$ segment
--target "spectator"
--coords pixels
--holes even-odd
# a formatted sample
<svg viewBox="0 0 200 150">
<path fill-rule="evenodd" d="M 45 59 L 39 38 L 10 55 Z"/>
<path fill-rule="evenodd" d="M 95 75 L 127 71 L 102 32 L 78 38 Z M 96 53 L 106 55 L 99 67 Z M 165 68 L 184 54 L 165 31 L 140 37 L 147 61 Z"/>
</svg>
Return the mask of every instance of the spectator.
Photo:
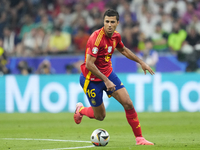
<svg viewBox="0 0 200 150">
<path fill-rule="evenodd" d="M 42 4 L 42 0 L 28 0 L 27 3 L 29 11 L 30 12 L 31 10 L 31 14 L 36 14 L 37 13 L 39 9 L 37 8 L 41 8 L 40 7 Z"/>
<path fill-rule="evenodd" d="M 139 53 L 138 52 L 138 57 L 141 59 L 152 68 L 153 71 L 157 70 L 156 69 L 156 65 L 158 61 L 159 57 L 158 59 L 158 53 L 154 50 L 152 49 L 153 45 L 151 41 L 149 40 L 145 40 L 145 50 L 144 50 Z M 139 64 L 138 66 L 138 71 L 139 73 L 143 73 L 143 71 L 141 67 L 140 66 Z"/>
<path fill-rule="evenodd" d="M 119 21 L 124 24 L 126 21 L 124 18 L 125 18 L 127 14 L 129 15 L 132 21 L 132 22 L 136 22 L 137 21 L 137 17 L 135 12 L 134 11 L 130 9 L 130 4 L 128 2 L 124 1 L 123 1 L 122 0 L 121 5 L 118 6 L 118 11 L 119 9 L 121 13 L 119 14 L 120 16 L 120 20 Z"/>
<path fill-rule="evenodd" d="M 127 12 L 132 13 L 133 12 L 134 14 L 134 10 L 132 8 L 131 10 L 130 3 L 126 0 L 120 0 L 122 1 L 117 2 L 119 1 L 115 2 L 117 3 L 117 8 L 116 9 L 118 12 L 120 16 L 127 11 Z"/>
<path fill-rule="evenodd" d="M 23 60 L 19 62 L 17 66 L 18 70 L 19 70 L 21 75 L 27 75 L 32 73 L 32 68 L 29 67 L 27 61 Z"/>
<path fill-rule="evenodd" d="M 67 6 L 71 7 L 77 3 L 77 2 L 82 3 L 80 2 L 85 3 L 87 2 L 84 0 L 64 0 L 64 4 Z"/>
<path fill-rule="evenodd" d="M 22 0 L 10 0 L 10 4 L 9 2 L 10 5 L 9 5 L 11 9 L 9 10 L 15 10 L 17 14 L 17 16 L 21 17 L 22 16 L 25 14 L 27 7 L 25 7 L 26 5 L 26 1 Z"/>
<path fill-rule="evenodd" d="M 16 48 L 18 44 L 20 41 L 18 37 L 17 37 L 15 33 L 10 26 L 6 26 L 3 31 L 3 47 L 7 56 L 15 56 L 16 50 Z"/>
<path fill-rule="evenodd" d="M 50 36 L 50 39 L 48 45 L 48 50 L 49 54 L 65 54 L 70 52 L 71 39 L 71 35 L 67 33 L 64 33 L 62 32 L 60 27 L 55 27 L 54 32 L 54 34 Z"/>
<path fill-rule="evenodd" d="M 94 24 L 94 22 L 91 16 L 90 16 L 88 11 L 86 10 L 84 10 L 83 5 L 81 3 L 77 3 L 74 7 L 74 12 L 72 14 L 72 22 L 71 26 L 74 26 L 72 27 L 77 28 L 77 26 L 79 23 L 80 17 L 82 20 L 82 17 L 84 21 L 88 27 L 92 27 Z"/>
<path fill-rule="evenodd" d="M 81 26 L 78 30 L 77 34 L 75 35 L 74 36 L 73 41 L 74 39 L 75 51 L 76 53 L 80 53 L 84 54 L 86 48 L 87 40 L 88 40 L 90 35 L 86 32 L 85 32 L 84 28 L 81 28 Z"/>
<path fill-rule="evenodd" d="M 69 64 L 68 63 L 65 67 L 66 71 L 66 74 L 72 74 L 79 73 L 80 75 L 81 71 L 81 70 L 80 66 L 85 62 L 82 60 L 77 60 L 79 61 Z"/>
<path fill-rule="evenodd" d="M 57 18 L 55 18 L 55 25 L 57 26 L 61 26 L 63 31 L 68 33 L 72 33 L 72 29 L 71 25 L 73 20 L 72 20 L 73 18 L 72 17 L 71 8 L 67 6 L 64 6 L 64 4 L 61 8 L 61 12 L 59 13 Z"/>
<path fill-rule="evenodd" d="M 117 0 L 108 0 L 105 6 L 105 7 L 110 8 L 116 10 L 117 10 L 117 8 L 119 5 L 119 1 Z M 106 10 L 104 7 L 104 12 Z M 120 10 L 119 14 L 121 12 Z"/>
<path fill-rule="evenodd" d="M 129 28 L 128 26 L 124 28 L 123 31 L 122 37 L 122 41 L 126 46 L 128 48 L 132 51 L 135 52 L 135 46 L 133 42 L 132 43 L 133 37 L 132 31 L 130 26 Z"/>
<path fill-rule="evenodd" d="M 30 32 L 34 27 L 35 29 L 35 23 L 34 25 L 33 20 L 30 15 L 26 14 L 28 15 L 25 15 L 23 19 L 25 20 L 23 20 L 24 24 L 22 26 L 20 33 L 19 38 L 22 39 L 26 33 Z"/>
<path fill-rule="evenodd" d="M 196 44 L 200 42 L 200 37 L 199 33 L 196 32 L 194 27 L 189 27 L 188 30 L 186 40 L 188 44 L 194 47 Z"/>
<path fill-rule="evenodd" d="M 175 20 L 179 19 L 178 9 L 175 7 L 173 8 L 172 9 L 170 13 L 171 17 L 172 15 L 173 20 Z"/>
<path fill-rule="evenodd" d="M 6 27 L 7 21 L 6 17 L 7 19 L 6 14 L 7 16 L 6 12 L 1 12 L 0 15 L 0 38 L 4 37 L 3 36 L 3 29 Z"/>
<path fill-rule="evenodd" d="M 86 19 L 85 21 L 84 17 L 81 17 L 81 15 L 77 22 L 76 26 L 73 26 L 73 33 L 71 34 L 76 34 L 79 28 L 83 28 L 85 32 L 89 33 L 90 30 L 88 29 L 90 29 L 87 24 Z"/>
<path fill-rule="evenodd" d="M 44 75 L 51 74 L 55 74 L 55 69 L 51 67 L 51 65 L 50 61 L 46 60 L 43 60 L 39 65 L 37 70 L 36 73 L 39 74 L 46 74 Z"/>
<path fill-rule="evenodd" d="M 170 15 L 166 14 L 162 14 L 161 17 L 161 27 L 163 31 L 164 32 L 168 34 L 172 32 L 172 28 L 173 24 L 172 21 L 172 17 Z"/>
<path fill-rule="evenodd" d="M 90 33 L 93 33 L 94 31 L 103 27 L 102 19 L 100 15 L 98 16 L 94 16 L 93 20 L 94 18 L 94 25 L 91 29 L 90 27 Z"/>
<path fill-rule="evenodd" d="M 3 42 L 1 38 L 0 41 L 0 75 L 9 74 L 10 72 L 10 71 L 6 66 L 8 62 L 7 57 L 3 48 Z"/>
<path fill-rule="evenodd" d="M 131 3 L 130 8 L 134 10 L 134 11 L 137 15 L 138 20 L 139 18 L 143 18 L 147 12 L 151 12 L 153 14 L 157 14 L 159 10 L 159 9 L 158 5 L 153 1 L 155 0 L 133 0 Z"/>
<path fill-rule="evenodd" d="M 142 51 L 145 49 L 145 43 L 146 37 L 144 33 L 142 32 L 140 32 L 138 36 L 139 41 L 138 44 L 138 48 L 141 52 Z"/>
<path fill-rule="evenodd" d="M 135 24 L 136 22 L 133 21 L 131 14 L 127 12 L 128 13 L 124 13 L 123 16 L 120 17 L 124 19 L 121 19 L 122 28 L 127 27 L 128 27 L 132 28 Z M 135 19 L 135 21 L 136 21 L 136 20 Z"/>
<path fill-rule="evenodd" d="M 8 0 L 1 0 L 0 10 L 1 14 L 3 12 L 7 12 L 9 10 L 10 4 Z"/>
<path fill-rule="evenodd" d="M 175 22 L 179 24 L 180 29 L 182 29 L 186 31 L 188 25 L 185 25 L 182 19 L 183 18 L 178 18 L 172 21 Z"/>
<path fill-rule="evenodd" d="M 61 8 L 64 4 L 65 6 L 64 0 L 53 0 L 52 3 L 49 3 L 48 8 L 49 12 L 53 18 L 56 18 L 61 11 Z"/>
<path fill-rule="evenodd" d="M 42 54 L 46 55 L 47 53 L 47 49 L 48 45 L 49 35 L 47 34 L 46 33 L 44 29 L 42 28 L 37 28 L 36 31 L 37 35 L 36 33 L 35 40 L 34 39 L 36 47 L 37 48 L 36 53 L 37 51 L 37 55 L 42 55 Z"/>
<path fill-rule="evenodd" d="M 182 62 L 186 62 L 187 64 L 185 71 L 188 72 L 193 72 L 197 71 L 198 67 L 197 60 L 198 60 L 198 56 L 196 51 L 195 51 L 194 47 L 190 45 L 185 41 L 184 43 L 183 41 L 183 45 L 181 49 L 178 53 L 178 60 Z"/>
<path fill-rule="evenodd" d="M 195 53 L 197 54 L 195 54 L 197 58 L 197 62 L 199 65 L 199 69 L 198 70 L 200 73 L 200 40 L 194 47 Z"/>
<path fill-rule="evenodd" d="M 183 14 L 182 20 L 185 25 L 188 25 L 192 20 L 192 16 L 195 15 L 199 18 L 197 19 L 200 19 L 200 13 L 197 9 L 196 11 L 192 3 L 188 3 L 187 6 L 187 10 L 184 15 Z"/>
<path fill-rule="evenodd" d="M 167 2 L 166 0 L 164 7 L 164 11 L 166 14 L 170 14 L 172 11 L 172 9 L 177 10 L 178 15 L 179 17 L 182 16 L 183 16 L 183 15 L 186 11 L 186 6 L 187 6 L 185 1 L 183 0 L 168 0 Z"/>
<path fill-rule="evenodd" d="M 24 35 L 24 38 L 23 38 L 21 43 L 17 45 L 16 50 L 16 55 L 19 56 L 23 56 L 25 57 L 30 56 L 28 57 L 38 56 L 42 54 L 47 54 L 47 49 L 49 36 L 46 34 L 43 28 L 33 28 L 30 32 Z"/>
<path fill-rule="evenodd" d="M 167 41 L 168 35 L 164 32 L 163 32 L 161 27 L 161 23 L 157 23 L 156 26 L 155 32 L 153 34 L 151 38 L 152 38 L 153 44 L 153 49 L 157 51 L 158 52 L 166 52 L 168 50 L 167 46 L 168 48 Z"/>
<path fill-rule="evenodd" d="M 53 20 L 51 16 L 47 14 L 47 12 L 44 6 L 43 6 L 39 7 L 39 9 L 37 10 L 37 14 L 35 18 L 35 23 L 38 23 L 42 21 L 42 17 L 47 15 L 48 19 L 48 21 L 53 22 Z"/>
<path fill-rule="evenodd" d="M 16 55 L 19 56 L 28 57 L 32 57 L 37 55 L 37 51 L 38 49 L 35 38 L 36 38 L 37 32 L 37 31 L 34 27 L 30 32 L 26 33 L 23 38 L 21 43 L 20 43 L 16 49 Z"/>
<path fill-rule="evenodd" d="M 101 13 L 99 9 L 97 8 L 99 7 L 94 7 L 89 11 L 89 15 L 93 18 L 101 16 Z"/>
<path fill-rule="evenodd" d="M 194 27 L 197 33 L 198 32 L 200 35 L 200 22 L 199 18 L 195 15 L 193 15 L 192 20 L 189 25 L 190 26 Z"/>
<path fill-rule="evenodd" d="M 164 9 L 164 4 L 159 4 L 158 6 L 158 8 L 159 6 L 158 15 L 162 16 L 160 15 L 165 14 Z"/>
<path fill-rule="evenodd" d="M 50 34 L 51 33 L 53 29 L 53 26 L 52 21 L 51 23 L 48 19 L 48 16 L 47 15 L 43 15 L 41 19 L 41 22 L 38 22 L 36 25 L 36 27 L 39 27 L 44 29 L 46 33 L 46 34 Z"/>
<path fill-rule="evenodd" d="M 92 8 L 97 7 L 99 11 L 100 10 L 102 13 L 104 11 L 105 3 L 104 1 L 100 0 L 92 0 L 91 3 L 88 4 L 87 9 L 88 10 L 90 11 Z"/>
<path fill-rule="evenodd" d="M 155 16 L 151 13 L 153 12 L 147 12 L 143 18 L 141 18 L 140 22 L 140 26 L 141 32 L 143 32 L 147 38 L 151 38 L 151 36 L 153 33 L 155 29 L 155 25 L 159 22 L 161 18 L 160 17 L 156 15 Z"/>
<path fill-rule="evenodd" d="M 169 34 L 168 40 L 168 44 L 171 51 L 171 52 L 176 54 L 181 48 L 182 44 L 186 38 L 187 36 L 187 34 L 185 30 L 181 29 L 180 30 L 180 25 L 178 23 L 174 23 L 173 28 L 173 32 Z"/>
<path fill-rule="evenodd" d="M 9 23 L 10 26 L 12 26 L 13 30 L 19 32 L 18 29 L 19 31 L 20 25 L 20 18 L 17 13 L 17 10 L 15 9 L 10 9 L 9 12 L 8 16 L 7 14 L 7 19 Z"/>
<path fill-rule="evenodd" d="M 137 52 L 135 53 L 139 52 L 139 47 L 138 49 L 139 42 L 139 38 L 140 34 L 139 25 L 137 22 L 132 28 L 131 31 L 132 29 L 131 33 L 132 31 L 132 41 L 134 49 L 134 52 Z"/>
<path fill-rule="evenodd" d="M 198 0 L 193 0 L 193 4 L 196 10 L 199 11 L 200 11 L 200 1 Z"/>
</svg>

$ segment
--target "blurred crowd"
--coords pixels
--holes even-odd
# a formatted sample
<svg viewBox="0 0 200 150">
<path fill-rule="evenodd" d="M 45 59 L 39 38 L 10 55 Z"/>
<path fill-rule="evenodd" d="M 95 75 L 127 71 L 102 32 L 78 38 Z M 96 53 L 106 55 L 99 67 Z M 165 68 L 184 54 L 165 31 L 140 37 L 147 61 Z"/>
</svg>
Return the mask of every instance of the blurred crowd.
<svg viewBox="0 0 200 150">
<path fill-rule="evenodd" d="M 103 26 L 103 13 L 109 8 L 117 10 L 120 16 L 120 23 L 116 30 L 121 34 L 124 44 L 153 68 L 158 61 L 158 57 L 161 55 L 176 55 L 179 61 L 187 62 L 188 64 L 186 71 L 195 71 L 199 68 L 197 62 L 200 57 L 200 0 L 0 0 L 0 72 L 9 73 L 9 69 L 5 67 L 7 57 L 34 57 L 50 55 L 66 55 L 70 54 L 77 55 L 84 54 L 86 43 L 91 33 Z"/>
</svg>

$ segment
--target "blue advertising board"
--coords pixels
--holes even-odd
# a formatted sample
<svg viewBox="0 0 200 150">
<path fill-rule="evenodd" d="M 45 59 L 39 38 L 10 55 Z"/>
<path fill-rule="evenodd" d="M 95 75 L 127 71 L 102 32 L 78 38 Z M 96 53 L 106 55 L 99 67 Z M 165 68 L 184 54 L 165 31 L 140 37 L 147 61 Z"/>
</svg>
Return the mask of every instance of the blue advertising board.
<svg viewBox="0 0 200 150">
<path fill-rule="evenodd" d="M 89 106 L 88 101 L 79 83 L 79 75 L 78 74 L 74 75 L 34 75 L 28 76 L 14 75 L 0 76 L 0 112 L 9 113 L 20 112 L 18 113 L 34 112 L 32 113 L 47 112 L 55 113 L 62 112 L 74 112 L 75 108 L 77 102 L 82 102 L 85 106 Z M 149 111 L 156 112 L 169 111 L 173 112 L 182 111 L 187 111 L 191 112 L 200 111 L 200 81 L 199 74 L 192 73 L 168 74 L 163 74 L 157 73 L 153 76 L 149 75 L 137 74 L 126 74 L 118 73 L 119 77 L 125 86 L 132 100 L 136 110 L 139 112 Z M 107 111 L 123 111 L 123 107 L 113 98 L 108 98 L 105 93 L 103 97 L 105 106 Z"/>
<path fill-rule="evenodd" d="M 38 68 L 38 67 L 42 61 L 47 60 L 51 63 L 51 67 L 52 67 L 56 74 L 65 74 L 66 72 L 66 65 L 69 65 L 74 63 L 80 60 L 84 60 L 84 56 L 80 55 L 82 56 L 61 56 L 35 57 L 10 57 L 7 66 L 11 71 L 12 74 L 20 74 L 20 72 L 17 66 L 21 60 L 26 61 L 28 65 L 31 69 L 33 74 Z M 168 55 L 166 56 L 159 56 L 158 62 L 157 63 L 155 67 L 157 72 L 167 73 L 172 72 L 184 72 L 186 68 L 187 64 L 187 63 L 179 61 L 176 56 L 172 55 Z M 113 70 L 117 73 L 136 73 L 137 71 L 137 66 L 135 62 L 126 58 L 125 56 L 119 55 L 113 55 L 112 58 L 112 64 Z M 71 72 L 76 73 L 77 71 L 78 70 L 74 68 Z M 199 63 L 198 62 L 200 68 L 200 61 Z"/>
</svg>

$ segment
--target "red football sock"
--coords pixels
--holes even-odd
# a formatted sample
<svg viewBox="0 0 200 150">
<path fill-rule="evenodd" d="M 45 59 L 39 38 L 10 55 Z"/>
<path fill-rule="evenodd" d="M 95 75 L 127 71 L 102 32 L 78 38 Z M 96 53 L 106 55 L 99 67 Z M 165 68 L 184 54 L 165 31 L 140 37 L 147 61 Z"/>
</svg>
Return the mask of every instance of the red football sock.
<svg viewBox="0 0 200 150">
<path fill-rule="evenodd" d="M 96 118 L 94 116 L 94 112 L 92 108 L 93 107 L 85 107 L 81 109 L 80 110 L 80 114 L 83 115 L 84 115 L 90 118 Z"/>
<path fill-rule="evenodd" d="M 126 114 L 126 117 L 128 122 L 132 128 L 133 132 L 136 138 L 137 137 L 142 137 L 142 133 L 140 124 L 138 119 L 137 114 L 134 108 L 133 108 L 129 110 L 125 110 Z"/>
</svg>

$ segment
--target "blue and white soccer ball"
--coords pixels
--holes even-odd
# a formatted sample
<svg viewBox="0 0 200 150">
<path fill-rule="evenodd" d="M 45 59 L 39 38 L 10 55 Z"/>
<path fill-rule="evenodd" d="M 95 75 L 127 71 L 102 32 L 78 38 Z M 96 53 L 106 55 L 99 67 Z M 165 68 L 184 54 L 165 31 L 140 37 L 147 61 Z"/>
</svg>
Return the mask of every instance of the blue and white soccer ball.
<svg viewBox="0 0 200 150">
<path fill-rule="evenodd" d="M 106 146 L 108 144 L 110 137 L 107 131 L 103 129 L 96 129 L 96 131 L 95 129 L 91 135 L 91 142 L 94 144 L 92 145 L 99 146 Z"/>
</svg>

